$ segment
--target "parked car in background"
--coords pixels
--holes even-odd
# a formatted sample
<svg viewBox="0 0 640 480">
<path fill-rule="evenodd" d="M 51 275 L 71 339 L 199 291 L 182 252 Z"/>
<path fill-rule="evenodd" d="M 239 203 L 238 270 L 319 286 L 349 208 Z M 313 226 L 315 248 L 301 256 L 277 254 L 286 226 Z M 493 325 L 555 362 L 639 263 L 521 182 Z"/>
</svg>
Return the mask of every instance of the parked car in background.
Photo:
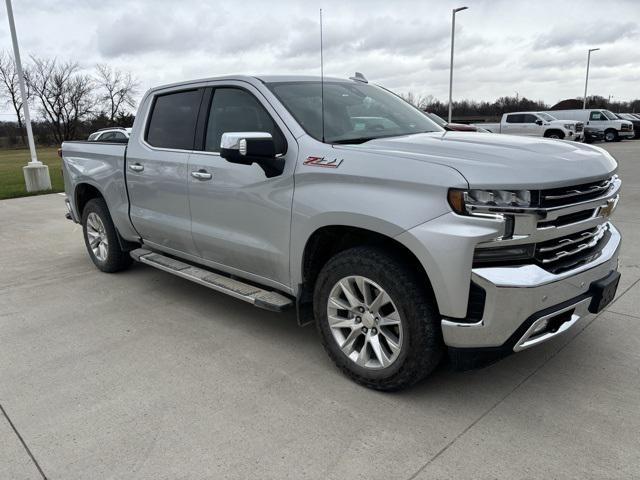
<svg viewBox="0 0 640 480">
<path fill-rule="evenodd" d="M 88 137 L 88 141 L 103 142 L 117 142 L 126 143 L 128 140 L 131 132 L 131 128 L 117 127 L 111 127 L 107 128 L 101 129 L 93 133 Z"/>
<path fill-rule="evenodd" d="M 640 138 L 640 118 L 637 117 L 632 114 L 628 113 L 616 113 L 615 115 L 620 119 L 629 121 L 633 124 L 634 130 L 635 135 L 634 138 Z"/>
<path fill-rule="evenodd" d="M 577 109 L 573 110 L 557 110 L 549 111 L 548 113 L 559 119 L 568 120 L 574 120 L 584 122 L 586 126 L 596 127 L 603 131 L 605 141 L 610 142 L 627 138 L 633 138 L 635 134 L 631 121 L 619 119 L 614 113 L 604 109 Z"/>
<path fill-rule="evenodd" d="M 497 133 L 526 136 L 536 136 L 549 138 L 581 141 L 583 138 L 583 131 L 584 123 L 577 121 L 560 120 L 545 112 L 511 112 L 503 115 L 500 123 L 475 124 L 475 126 L 482 127 L 493 133 Z"/>
<path fill-rule="evenodd" d="M 359 80 L 326 79 L 321 91 L 319 78 L 291 76 L 230 76 L 167 85 L 149 90 L 142 100 L 129 143 L 63 142 L 62 149 L 66 202 L 70 219 L 81 224 L 88 255 L 98 269 L 108 273 L 124 269 L 134 260 L 271 311 L 295 307 L 300 324 L 315 322 L 327 353 L 342 371 L 361 384 L 382 390 L 395 390 L 411 385 L 434 370 L 447 350 L 457 365 L 468 366 L 539 345 L 584 322 L 584 316 L 601 311 L 613 300 L 620 276 L 617 270 L 620 235 L 609 219 L 617 204 L 621 185 L 615 159 L 605 150 L 574 142 L 548 141 L 522 137 L 445 131 L 422 112 L 386 90 Z"/>
<path fill-rule="evenodd" d="M 440 126 L 446 130 L 451 131 L 461 131 L 474 132 L 489 133 L 486 129 L 474 125 L 457 123 L 450 123 L 445 120 L 437 114 L 430 112 L 425 112 L 426 115 Z"/>
<path fill-rule="evenodd" d="M 587 126 L 584 127 L 584 143 L 592 143 L 598 141 L 604 141 L 604 131 L 597 127 Z"/>
</svg>

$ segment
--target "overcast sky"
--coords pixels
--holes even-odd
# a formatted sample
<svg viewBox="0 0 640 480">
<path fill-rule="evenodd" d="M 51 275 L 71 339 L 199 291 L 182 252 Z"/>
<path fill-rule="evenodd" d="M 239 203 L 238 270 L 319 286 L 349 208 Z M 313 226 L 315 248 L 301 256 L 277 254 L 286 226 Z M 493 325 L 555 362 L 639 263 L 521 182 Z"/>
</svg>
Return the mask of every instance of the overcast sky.
<svg viewBox="0 0 640 480">
<path fill-rule="evenodd" d="M 269 1 L 139 0 L 120 1 L 88 0 L 13 0 L 14 10 L 23 59 L 31 54 L 72 60 L 89 70 L 98 62 L 131 71 L 141 82 L 139 96 L 152 85 L 230 73 L 319 73 L 319 42 L 318 9 L 323 7 L 325 74 L 346 77 L 360 70 L 372 81 L 400 93 L 409 92 L 447 100 L 452 8 L 465 5 L 471 7 L 457 15 L 454 99 L 492 100 L 502 95 L 518 95 L 553 103 L 559 100 L 583 95 L 587 48 L 601 47 L 592 57 L 589 92 L 622 100 L 640 97 L 640 0 L 523 1 L 489 0 L 434 1 L 374 0 Z M 11 43 L 4 5 L 0 5 L 0 49 L 10 50 Z"/>
</svg>

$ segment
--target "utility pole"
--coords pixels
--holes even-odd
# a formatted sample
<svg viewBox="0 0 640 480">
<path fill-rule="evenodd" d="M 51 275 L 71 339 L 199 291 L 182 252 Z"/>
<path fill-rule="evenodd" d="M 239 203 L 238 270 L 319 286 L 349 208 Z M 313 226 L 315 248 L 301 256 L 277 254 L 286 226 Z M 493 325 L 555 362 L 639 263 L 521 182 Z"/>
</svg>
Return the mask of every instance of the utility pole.
<svg viewBox="0 0 640 480">
<path fill-rule="evenodd" d="M 589 73 L 590 61 L 591 52 L 596 51 L 601 49 L 599 48 L 595 48 L 593 49 L 589 49 L 588 52 L 588 57 L 586 73 L 585 86 L 583 102 L 583 109 L 586 109 L 587 95 L 587 90 Z"/>
<path fill-rule="evenodd" d="M 452 10 L 452 20 L 451 43 L 450 73 L 449 92 L 448 122 L 451 123 L 452 119 L 452 95 L 453 73 L 454 49 L 455 31 L 455 16 L 457 12 L 462 11 L 469 8 L 467 7 L 460 7 Z"/>
<path fill-rule="evenodd" d="M 30 117 L 29 108 L 25 85 L 24 74 L 22 67 L 13 13 L 11 0 L 6 0 L 6 6 L 13 46 L 14 56 L 22 101 L 22 105 L 30 152 L 31 159 L 23 169 L 27 192 L 33 192 L 52 189 L 48 166 L 38 161 L 35 146 Z"/>
</svg>

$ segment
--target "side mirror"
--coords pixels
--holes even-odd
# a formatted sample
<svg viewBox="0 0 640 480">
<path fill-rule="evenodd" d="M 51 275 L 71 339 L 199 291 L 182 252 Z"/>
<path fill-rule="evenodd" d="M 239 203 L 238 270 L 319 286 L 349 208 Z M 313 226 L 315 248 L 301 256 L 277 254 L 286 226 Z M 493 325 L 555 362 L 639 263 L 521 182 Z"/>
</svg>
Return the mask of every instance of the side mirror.
<svg viewBox="0 0 640 480">
<path fill-rule="evenodd" d="M 264 132 L 228 132 L 222 134 L 220 148 L 220 156 L 229 162 L 246 165 L 250 165 L 256 163 L 263 169 L 267 177 L 270 178 L 281 174 L 284 169 L 284 158 L 280 157 L 276 157 L 275 143 L 271 134 Z"/>
<path fill-rule="evenodd" d="M 540 126 L 543 124 L 543 121 L 539 119 L 535 121 L 535 123 Z"/>
</svg>

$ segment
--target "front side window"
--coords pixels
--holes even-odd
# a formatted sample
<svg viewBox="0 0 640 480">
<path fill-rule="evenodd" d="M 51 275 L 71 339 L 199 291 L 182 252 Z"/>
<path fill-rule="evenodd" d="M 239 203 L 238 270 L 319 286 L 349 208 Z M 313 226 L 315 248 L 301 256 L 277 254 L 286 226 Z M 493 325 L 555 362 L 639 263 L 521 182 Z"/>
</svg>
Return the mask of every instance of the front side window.
<svg viewBox="0 0 640 480">
<path fill-rule="evenodd" d="M 113 139 L 119 140 L 123 140 L 127 139 L 126 135 L 124 133 L 118 132 L 114 132 L 113 135 Z"/>
<path fill-rule="evenodd" d="M 603 113 L 599 111 L 594 111 L 590 113 L 590 120 L 593 121 L 602 121 L 606 120 L 606 119 Z"/>
<path fill-rule="evenodd" d="M 189 150 L 193 149 L 195 130 L 202 94 L 202 90 L 190 90 L 156 96 L 154 103 L 145 138 L 148 143 L 155 147 Z"/>
<path fill-rule="evenodd" d="M 537 115 L 544 120 L 548 122 L 550 122 L 556 120 L 556 118 L 548 114 L 544 113 L 538 113 Z"/>
<path fill-rule="evenodd" d="M 242 89 L 225 87 L 215 89 L 214 91 L 206 129 L 205 146 L 206 151 L 219 152 L 220 144 L 223 133 L 236 132 L 263 132 L 270 133 L 273 137 L 277 153 L 281 154 L 286 152 L 286 142 L 283 135 L 268 112 L 252 94 Z"/>
<path fill-rule="evenodd" d="M 322 141 L 324 132 L 324 142 L 329 143 L 361 143 L 377 138 L 443 131 L 443 129 L 421 111 L 395 95 L 381 88 L 368 84 L 330 81 L 324 83 L 324 95 L 319 81 L 302 81 L 298 82 L 274 82 L 267 84 L 268 87 L 307 133 L 317 140 Z M 324 115 L 321 103 L 324 96 Z"/>
<path fill-rule="evenodd" d="M 524 122 L 522 123 L 535 123 L 538 119 L 535 115 L 529 114 L 525 114 L 524 117 Z"/>
<path fill-rule="evenodd" d="M 99 141 L 103 142 L 106 141 L 112 140 L 114 137 L 114 132 L 105 132 L 99 137 Z"/>
</svg>

